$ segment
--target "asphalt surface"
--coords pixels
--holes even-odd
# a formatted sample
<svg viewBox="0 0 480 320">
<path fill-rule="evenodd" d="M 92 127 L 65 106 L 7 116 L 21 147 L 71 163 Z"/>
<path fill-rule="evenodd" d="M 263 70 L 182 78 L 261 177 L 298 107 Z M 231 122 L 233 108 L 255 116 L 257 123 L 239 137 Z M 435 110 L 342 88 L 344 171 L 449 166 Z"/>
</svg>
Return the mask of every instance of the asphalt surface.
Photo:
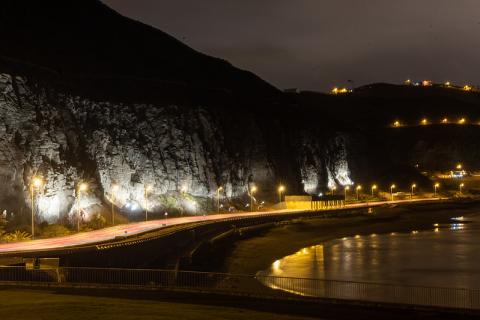
<svg viewBox="0 0 480 320">
<path fill-rule="evenodd" d="M 113 240 L 117 237 L 122 236 L 130 236 L 152 231 L 158 230 L 167 226 L 179 225 L 189 223 L 220 220 L 230 218 L 250 217 L 300 212 L 305 212 L 305 210 L 277 210 L 273 211 L 252 212 L 248 213 L 243 212 L 198 216 L 180 217 L 125 224 L 88 232 L 83 232 L 68 236 L 19 242 L 3 244 L 0 244 L 0 254 L 4 253 L 19 252 L 26 252 L 50 250 L 89 245 L 92 245 Z M 435 201 L 439 198 L 429 198 L 427 199 L 420 199 L 376 202 L 352 204 L 348 204 L 342 209 L 349 208 L 357 208 L 379 206 L 389 204 L 400 204 L 427 201 Z M 340 209 L 331 209 L 335 211 Z"/>
</svg>

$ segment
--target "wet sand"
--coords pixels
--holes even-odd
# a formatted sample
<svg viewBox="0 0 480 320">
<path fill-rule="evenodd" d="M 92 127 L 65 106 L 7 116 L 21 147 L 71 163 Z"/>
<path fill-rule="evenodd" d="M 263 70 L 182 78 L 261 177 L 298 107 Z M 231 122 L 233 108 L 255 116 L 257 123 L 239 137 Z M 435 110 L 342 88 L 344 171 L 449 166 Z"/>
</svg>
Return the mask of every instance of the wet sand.
<svg viewBox="0 0 480 320">
<path fill-rule="evenodd" d="M 269 267 L 274 261 L 296 252 L 301 248 L 319 244 L 329 240 L 357 235 L 382 234 L 394 232 L 402 233 L 417 230 L 434 230 L 433 223 L 450 223 L 450 218 L 458 216 L 466 216 L 480 213 L 480 203 L 474 202 L 464 203 L 424 204 L 407 205 L 391 207 L 376 208 L 373 213 L 368 213 L 366 209 L 363 214 L 326 219 L 302 220 L 273 228 L 261 234 L 235 242 L 227 253 L 224 263 L 217 271 L 239 274 L 254 274 Z"/>
</svg>

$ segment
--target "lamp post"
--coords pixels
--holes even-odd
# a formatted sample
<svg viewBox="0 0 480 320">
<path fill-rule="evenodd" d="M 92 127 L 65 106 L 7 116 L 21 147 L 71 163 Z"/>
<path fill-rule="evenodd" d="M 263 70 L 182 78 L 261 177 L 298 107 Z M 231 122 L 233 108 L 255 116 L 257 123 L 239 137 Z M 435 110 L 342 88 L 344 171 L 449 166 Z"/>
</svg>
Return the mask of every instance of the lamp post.
<svg viewBox="0 0 480 320">
<path fill-rule="evenodd" d="M 462 193 L 462 188 L 464 187 L 464 183 L 460 183 L 459 186 L 459 191 L 461 195 Z"/>
<path fill-rule="evenodd" d="M 334 186 L 331 188 L 331 194 L 334 195 L 335 195 L 335 192 L 337 188 L 338 187 Z"/>
<path fill-rule="evenodd" d="M 145 208 L 145 221 L 148 221 L 148 199 L 149 191 L 150 193 L 153 189 L 154 188 L 150 185 L 146 186 L 144 186 L 144 190 Z"/>
<path fill-rule="evenodd" d="M 374 194 L 374 190 L 378 189 L 377 188 L 377 185 L 373 184 L 375 185 L 372 185 L 371 190 L 371 195 L 373 199 Z"/>
<path fill-rule="evenodd" d="M 395 184 L 392 184 L 390 188 L 391 194 L 391 201 L 393 201 L 394 200 L 393 191 L 396 187 Z"/>
<path fill-rule="evenodd" d="M 437 189 L 441 186 L 439 185 L 441 184 L 437 183 L 435 184 L 434 185 L 434 197 L 438 196 L 437 195 Z"/>
<path fill-rule="evenodd" d="M 414 191 L 415 187 L 416 189 L 416 184 L 412 184 L 411 187 L 411 199 L 413 199 Z"/>
<path fill-rule="evenodd" d="M 30 188 L 31 188 L 31 204 L 32 208 L 31 215 L 31 229 L 32 239 L 34 239 L 35 233 L 34 219 L 35 213 L 35 188 L 37 191 L 41 187 L 43 183 L 42 179 L 38 177 L 34 177 L 32 180 Z"/>
<path fill-rule="evenodd" d="M 279 197 L 279 203 L 283 202 L 282 201 L 282 194 L 285 190 L 285 187 L 282 185 L 280 185 L 278 189 Z"/>
<path fill-rule="evenodd" d="M 116 224 L 115 223 L 115 218 L 114 203 L 116 199 L 116 192 L 118 191 L 119 187 L 119 186 L 115 184 L 113 185 L 112 186 L 112 190 L 111 207 L 112 221 L 112 225 Z"/>
<path fill-rule="evenodd" d="M 356 188 L 356 196 L 358 202 L 359 200 L 359 192 L 362 188 L 361 184 L 360 186 L 359 184 Z"/>
<path fill-rule="evenodd" d="M 251 211 L 253 211 L 253 204 L 254 194 L 257 190 L 257 187 L 255 186 L 253 186 L 250 191 L 250 195 L 251 199 L 249 200 L 251 200 L 250 207 Z"/>
<path fill-rule="evenodd" d="M 345 186 L 344 190 L 345 202 L 347 201 L 347 193 L 350 189 L 350 187 L 349 186 Z"/>
<path fill-rule="evenodd" d="M 224 190 L 222 189 L 224 188 L 220 186 L 220 187 L 217 188 L 217 213 L 221 212 L 220 211 L 220 191 Z"/>
<path fill-rule="evenodd" d="M 77 232 L 81 231 L 80 230 L 80 209 L 81 197 L 81 193 L 87 190 L 88 189 L 88 185 L 86 183 L 82 183 L 78 186 L 77 191 Z"/>
</svg>

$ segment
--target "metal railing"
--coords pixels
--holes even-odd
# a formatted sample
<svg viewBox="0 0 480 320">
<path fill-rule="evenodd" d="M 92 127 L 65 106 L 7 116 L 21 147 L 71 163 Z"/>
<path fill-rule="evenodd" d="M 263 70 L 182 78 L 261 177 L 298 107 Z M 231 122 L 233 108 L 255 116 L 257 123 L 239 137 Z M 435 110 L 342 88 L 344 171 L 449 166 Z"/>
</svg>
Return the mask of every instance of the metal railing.
<svg viewBox="0 0 480 320">
<path fill-rule="evenodd" d="M 424 306 L 473 310 L 480 310 L 480 290 L 474 290 L 455 288 L 426 287 L 375 283 L 279 277 L 260 275 L 254 276 L 217 273 L 142 269 L 67 268 L 31 269 L 23 267 L 0 267 L 0 284 L 15 284 L 20 282 L 26 284 L 73 285 L 85 285 L 102 287 L 107 286 L 117 286 L 133 288 L 158 288 L 227 294 L 232 295 L 244 295 L 286 299 L 332 299 L 408 305 L 415 306 Z"/>
</svg>

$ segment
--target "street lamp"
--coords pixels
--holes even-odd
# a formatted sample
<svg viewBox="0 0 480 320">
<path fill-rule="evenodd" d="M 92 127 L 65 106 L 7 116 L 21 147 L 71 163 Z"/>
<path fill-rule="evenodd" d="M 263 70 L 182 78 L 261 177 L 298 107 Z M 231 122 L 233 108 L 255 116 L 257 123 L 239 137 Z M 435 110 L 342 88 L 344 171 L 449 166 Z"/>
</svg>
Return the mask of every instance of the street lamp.
<svg viewBox="0 0 480 320">
<path fill-rule="evenodd" d="M 279 203 L 283 202 L 282 201 L 282 194 L 285 190 L 285 187 L 282 185 L 280 185 L 278 189 L 279 197 Z"/>
<path fill-rule="evenodd" d="M 350 189 L 350 187 L 348 186 L 346 186 L 344 187 L 345 201 L 347 201 L 347 193 Z"/>
<path fill-rule="evenodd" d="M 43 184 L 43 182 L 41 178 L 37 177 L 33 177 L 30 188 L 31 188 L 31 203 L 32 207 L 31 218 L 31 227 L 32 239 L 34 239 L 34 234 L 35 230 L 34 225 L 35 205 L 35 190 L 37 190 L 38 191 Z"/>
<path fill-rule="evenodd" d="M 395 183 L 394 185 L 393 183 L 390 188 L 391 194 L 391 201 L 392 201 L 394 200 L 393 191 L 396 187 Z"/>
<path fill-rule="evenodd" d="M 374 194 L 374 190 L 378 189 L 377 188 L 377 185 L 373 184 L 375 185 L 372 185 L 371 190 L 371 195 L 373 198 Z"/>
<path fill-rule="evenodd" d="M 116 224 L 115 223 L 114 206 L 114 202 L 116 199 L 116 192 L 118 191 L 119 187 L 117 184 L 113 184 L 112 186 L 112 190 L 111 207 L 112 221 L 112 225 Z"/>
<path fill-rule="evenodd" d="M 438 196 L 437 195 L 437 189 L 441 186 L 439 185 L 441 184 L 437 183 L 435 184 L 434 185 L 434 197 Z"/>
<path fill-rule="evenodd" d="M 180 190 L 181 193 L 184 194 L 186 193 L 188 189 L 186 185 L 183 185 Z"/>
<path fill-rule="evenodd" d="M 359 201 L 359 192 L 362 188 L 361 184 L 360 186 L 359 184 L 356 188 L 356 193 L 357 201 Z"/>
<path fill-rule="evenodd" d="M 88 185 L 86 183 L 82 183 L 78 186 L 77 191 L 77 232 L 81 231 L 80 230 L 80 207 L 81 197 L 81 193 L 86 191 L 88 189 Z"/>
<path fill-rule="evenodd" d="M 464 187 L 464 183 L 461 183 L 459 186 L 459 191 L 461 195 L 462 193 L 462 188 Z"/>
<path fill-rule="evenodd" d="M 223 187 L 221 186 L 217 188 L 217 213 L 221 212 L 220 211 L 220 193 L 223 189 Z"/>
<path fill-rule="evenodd" d="M 414 189 L 416 188 L 416 184 L 412 184 L 411 187 L 411 199 L 413 199 Z"/>
<path fill-rule="evenodd" d="M 145 221 L 148 221 L 148 195 L 153 189 L 154 188 L 150 185 L 146 186 L 144 186 L 144 191 L 145 209 Z"/>
<path fill-rule="evenodd" d="M 331 194 L 334 195 L 335 195 L 335 192 L 337 188 L 338 187 L 334 186 L 331 188 Z"/>
<path fill-rule="evenodd" d="M 250 191 L 250 195 L 251 199 L 249 200 L 251 200 L 250 207 L 251 211 L 253 211 L 253 202 L 254 194 L 257 190 L 257 187 L 255 186 L 253 186 Z"/>
</svg>

